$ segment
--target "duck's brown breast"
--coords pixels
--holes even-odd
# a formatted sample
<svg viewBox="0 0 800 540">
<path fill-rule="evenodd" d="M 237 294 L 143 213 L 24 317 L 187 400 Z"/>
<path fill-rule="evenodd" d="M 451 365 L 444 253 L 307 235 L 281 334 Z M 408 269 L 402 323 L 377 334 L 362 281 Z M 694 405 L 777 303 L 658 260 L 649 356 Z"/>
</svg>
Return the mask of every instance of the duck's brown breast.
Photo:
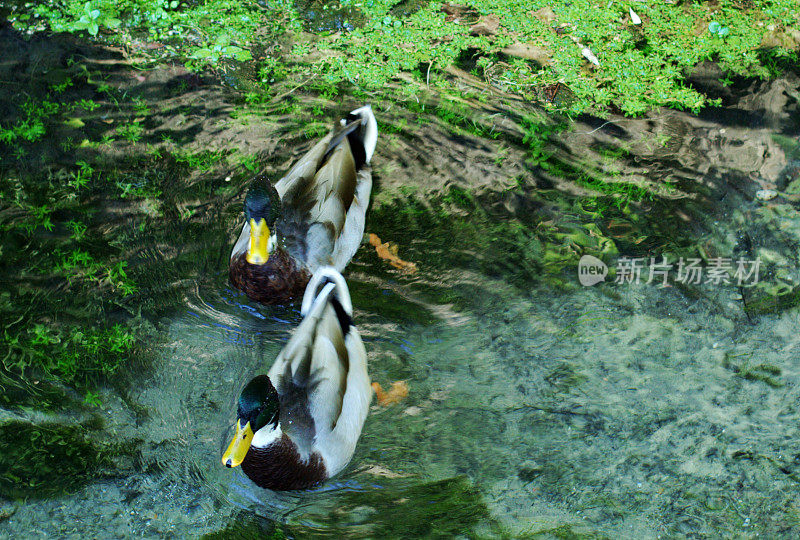
<svg viewBox="0 0 800 540">
<path fill-rule="evenodd" d="M 311 488 L 326 480 L 329 476 L 319 453 L 313 453 L 306 462 L 303 462 L 297 448 L 284 432 L 279 440 L 264 448 L 251 447 L 247 453 L 241 465 L 244 472 L 254 483 L 263 488 L 275 490 L 298 490 Z"/>
<path fill-rule="evenodd" d="M 229 270 L 229 278 L 234 287 L 246 293 L 248 297 L 255 301 L 266 304 L 288 304 L 301 299 L 307 284 L 311 276 L 308 270 L 299 266 L 297 262 L 283 250 L 278 250 L 271 254 L 267 262 L 262 265 L 254 265 L 246 261 L 246 253 L 242 253 L 231 260 Z"/>
</svg>

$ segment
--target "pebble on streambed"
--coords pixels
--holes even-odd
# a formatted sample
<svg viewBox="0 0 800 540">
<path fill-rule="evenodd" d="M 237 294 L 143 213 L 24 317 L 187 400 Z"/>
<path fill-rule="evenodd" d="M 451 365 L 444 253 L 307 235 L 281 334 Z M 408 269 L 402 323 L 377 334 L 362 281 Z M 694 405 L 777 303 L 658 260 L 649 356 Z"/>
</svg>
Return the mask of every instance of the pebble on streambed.
<svg viewBox="0 0 800 540">
<path fill-rule="evenodd" d="M 756 191 L 756 199 L 763 201 L 768 201 L 774 199 L 778 195 L 777 191 L 769 189 L 764 189 Z"/>
</svg>

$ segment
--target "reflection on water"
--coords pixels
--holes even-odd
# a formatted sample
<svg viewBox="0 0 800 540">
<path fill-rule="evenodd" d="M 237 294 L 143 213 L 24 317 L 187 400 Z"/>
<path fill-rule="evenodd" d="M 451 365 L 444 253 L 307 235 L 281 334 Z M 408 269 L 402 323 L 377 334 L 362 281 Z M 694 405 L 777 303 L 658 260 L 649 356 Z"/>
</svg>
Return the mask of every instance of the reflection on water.
<svg viewBox="0 0 800 540">
<path fill-rule="evenodd" d="M 374 405 L 350 468 L 342 475 L 313 492 L 281 494 L 258 489 L 237 469 L 227 470 L 218 463 L 241 386 L 258 370 L 267 368 L 300 318 L 294 309 L 256 307 L 228 287 L 223 273 L 204 280 L 174 317 L 162 321 L 164 335 L 159 359 L 147 377 L 130 374 L 135 382 L 121 401 L 110 388 L 103 396 L 106 432 L 116 438 L 139 443 L 133 462 L 120 464 L 118 474 L 69 495 L 21 505 L 3 527 L 52 534 L 160 535 L 211 532 L 234 520 L 233 529 L 264 531 L 271 519 L 284 524 L 287 534 L 362 537 L 474 534 L 484 536 L 541 531 L 618 531 L 628 537 L 714 533 L 742 534 L 770 515 L 766 504 L 793 505 L 797 428 L 796 402 L 800 371 L 790 359 L 800 346 L 798 312 L 790 311 L 748 323 L 742 309 L 689 298 L 676 289 L 643 284 L 574 288 L 569 294 L 533 284 L 525 291 L 465 270 L 460 280 L 434 281 L 431 276 L 371 278 L 368 271 L 379 263 L 370 252 L 362 252 L 349 275 L 360 300 L 355 313 L 369 353 L 371 377 L 381 383 L 404 378 L 412 389 L 406 402 L 385 409 Z M 460 291 L 460 306 L 431 304 L 414 291 L 425 281 L 428 287 Z M 760 366 L 772 366 L 773 385 L 745 376 Z M 381 307 L 389 300 L 406 312 L 383 316 Z M 269 521 L 252 521 L 251 514 Z"/>
<path fill-rule="evenodd" d="M 239 224 L 241 195 L 216 178 L 207 181 L 219 205 L 195 204 L 194 195 L 170 194 L 176 207 L 193 208 L 191 219 L 169 214 L 130 232 L 131 272 L 140 288 L 137 303 L 154 316 L 155 336 L 145 352 L 149 361 L 129 366 L 121 378 L 99 391 L 100 408 L 83 405 L 59 414 L 32 410 L 0 411 L 4 431 L 37 424 L 28 436 L 31 449 L 8 446 L 3 455 L 43 464 L 36 478 L 0 477 L 2 492 L 29 499 L 0 505 L 0 534 L 11 537 L 254 536 L 280 535 L 367 538 L 496 537 L 540 534 L 545 537 L 771 536 L 797 530 L 800 522 L 799 389 L 798 247 L 800 240 L 797 128 L 790 122 L 751 130 L 722 123 L 709 114 L 703 117 L 600 125 L 587 118 L 559 139 L 575 161 L 603 158 L 595 168 L 652 183 L 654 175 L 674 186 L 663 193 L 613 191 L 619 198 L 596 196 L 594 178 L 531 172 L 511 136 L 505 164 L 485 148 L 431 127 L 410 143 L 401 135 L 389 135 L 376 160 L 399 168 L 376 166 L 376 194 L 366 230 L 399 244 L 400 256 L 418 266 L 416 275 L 393 270 L 365 243 L 347 270 L 358 325 L 367 348 L 371 378 L 384 386 L 405 379 L 411 392 L 402 403 L 386 407 L 373 405 L 351 465 L 340 475 L 314 491 L 280 494 L 256 488 L 240 471 L 219 464 L 241 387 L 257 372 L 266 371 L 301 318 L 295 308 L 256 306 L 227 284 L 227 254 Z M 592 253 L 613 267 L 619 255 L 701 254 L 703 258 L 744 256 L 763 259 L 762 285 L 749 289 L 709 283 L 661 288 L 656 283 L 578 285 L 577 260 L 580 254 Z M 389 196 L 392 187 L 416 177 L 430 179 L 415 195 Z M 460 174 L 480 189 L 454 189 L 449 181 Z M 486 180 L 527 174 L 536 178 L 494 185 Z M 760 201 L 754 195 L 760 188 L 781 191 L 775 200 Z M 86 435 L 99 443 L 104 455 L 75 442 Z M 403 162 L 391 152 L 416 157 Z"/>
</svg>

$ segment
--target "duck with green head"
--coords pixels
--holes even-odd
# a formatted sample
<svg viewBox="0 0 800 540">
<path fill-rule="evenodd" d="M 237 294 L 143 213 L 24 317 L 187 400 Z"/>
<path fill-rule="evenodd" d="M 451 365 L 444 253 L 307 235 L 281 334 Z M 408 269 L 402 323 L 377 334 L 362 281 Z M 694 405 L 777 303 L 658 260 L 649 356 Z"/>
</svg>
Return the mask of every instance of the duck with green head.
<svg viewBox="0 0 800 540">
<path fill-rule="evenodd" d="M 377 141 L 377 124 L 370 106 L 366 105 L 353 111 L 337 123 L 333 130 L 300 159 L 274 186 L 265 175 L 258 175 L 252 182 L 245 199 L 245 223 L 231 254 L 229 272 L 231 283 L 256 301 L 267 304 L 285 304 L 300 298 L 311 275 L 321 266 L 331 266 L 341 272 L 353 256 L 361 243 L 372 184 L 370 163 Z"/>
<path fill-rule="evenodd" d="M 332 267 L 322 267 L 311 279 L 303 299 L 301 312 L 305 317 L 266 375 L 255 376 L 244 388 L 239 397 L 234 435 L 222 458 L 222 464 L 227 467 L 241 466 L 244 473 L 260 487 L 276 490 L 295 490 L 313 487 L 340 472 L 351 459 L 366 418 L 372 395 L 366 360 L 366 352 L 359 334 L 352 321 L 352 305 L 346 283 L 340 274 Z"/>
</svg>

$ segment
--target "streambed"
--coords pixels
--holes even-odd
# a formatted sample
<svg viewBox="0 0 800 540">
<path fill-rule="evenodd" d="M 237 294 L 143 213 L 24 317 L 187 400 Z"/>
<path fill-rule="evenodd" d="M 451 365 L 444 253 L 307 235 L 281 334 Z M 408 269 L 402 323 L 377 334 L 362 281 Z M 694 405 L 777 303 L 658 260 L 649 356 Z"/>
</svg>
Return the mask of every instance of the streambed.
<svg viewBox="0 0 800 540">
<path fill-rule="evenodd" d="M 5 479 L 0 534 L 15 537 L 241 536 L 414 537 L 576 536 L 628 538 L 795 535 L 798 528 L 798 313 L 797 304 L 800 176 L 797 81 L 791 76 L 769 83 L 744 81 L 726 93 L 724 106 L 696 116 L 660 110 L 642 119 L 582 117 L 564 127 L 530 104 L 500 96 L 469 111 L 468 122 L 430 110 L 375 105 L 382 133 L 374 161 L 376 182 L 366 230 L 397 244 L 399 256 L 418 265 L 416 274 L 391 268 L 366 241 L 346 271 L 375 382 L 407 381 L 411 393 L 404 402 L 388 407 L 373 405 L 352 463 L 343 474 L 311 493 L 279 494 L 257 489 L 238 471 L 221 468 L 219 458 L 241 385 L 273 360 L 300 318 L 296 309 L 257 307 L 227 283 L 227 255 L 237 230 L 249 163 L 277 174 L 308 148 L 319 125 L 356 102 L 348 96 L 335 103 L 313 95 L 296 97 L 293 111 L 242 104 L 236 90 L 173 66 L 135 72 L 113 51 L 81 50 L 90 69 L 101 70 L 122 106 L 102 105 L 97 115 L 54 131 L 28 157 L 3 167 L 4 181 L 27 172 L 24 163 L 41 152 L 58 168 L 80 153 L 103 175 L 143 192 L 117 202 L 113 192 L 86 200 L 95 213 L 88 225 L 97 238 L 125 238 L 121 250 L 138 291 L 110 315 L 147 330 L 148 339 L 116 374 L 90 387 L 98 406 L 68 387 L 56 406 L 9 405 L 0 412 L 5 456 L 20 456 L 13 440 L 20 428 L 43 433 L 56 464 L 44 457 L 35 483 Z M 761 259 L 760 285 L 614 283 L 619 257 L 659 257 Z M 21 46 L 16 76 L 35 78 L 64 66 L 76 43 L 42 40 Z M 613 269 L 606 282 L 585 288 L 578 283 L 577 262 L 584 253 L 598 257 Z M 62 150 L 65 138 L 95 140 L 113 131 L 118 141 L 106 147 Z M 237 153 L 243 161 L 180 161 L 203 150 Z M 87 76 L 66 96 L 101 98 Z M 147 155 L 147 144 L 163 148 L 140 171 L 124 160 Z M 141 124 L 141 140 L 120 138 L 117 124 Z M 693 83 L 713 85 L 713 66 L 704 66 Z M 54 452 L 56 436 L 84 452 Z M 30 474 L 21 463 L 5 462 L 13 475 Z M 5 267 L 5 283 L 20 283 L 16 269 Z M 320 118 L 302 115 L 314 105 L 325 108 Z M 481 89 L 478 82 L 464 75 L 464 87 Z M 776 192 L 768 201 L 755 196 L 764 189 Z"/>
</svg>

